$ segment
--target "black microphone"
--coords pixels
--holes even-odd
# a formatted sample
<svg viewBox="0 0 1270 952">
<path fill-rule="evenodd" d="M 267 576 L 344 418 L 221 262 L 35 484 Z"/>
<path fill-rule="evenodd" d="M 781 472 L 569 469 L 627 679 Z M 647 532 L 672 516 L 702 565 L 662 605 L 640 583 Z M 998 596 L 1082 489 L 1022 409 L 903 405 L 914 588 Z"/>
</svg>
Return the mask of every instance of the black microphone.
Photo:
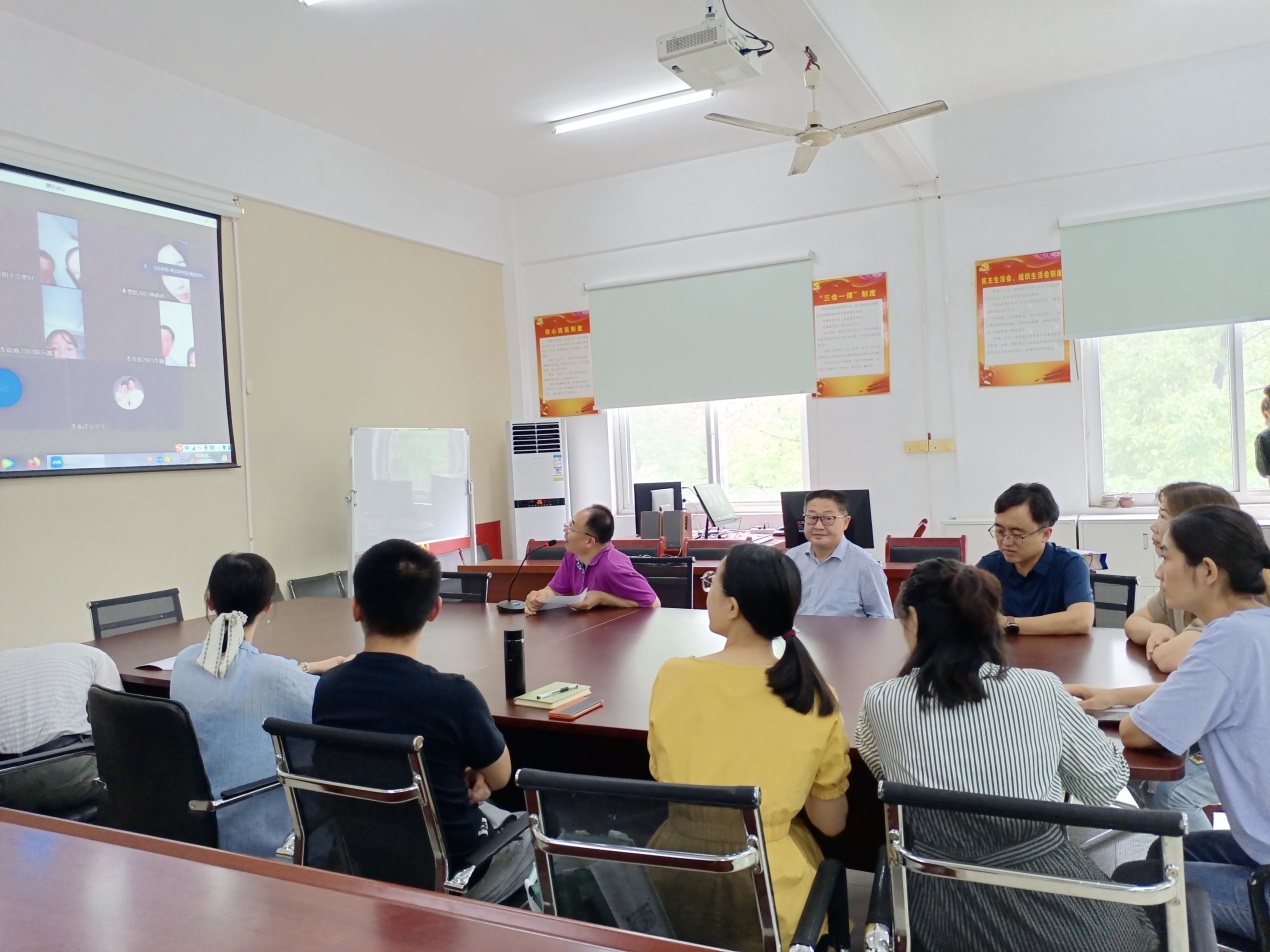
<svg viewBox="0 0 1270 952">
<path fill-rule="evenodd" d="M 499 613 L 510 614 L 525 612 L 525 603 L 520 600 L 513 600 L 510 596 L 521 570 L 532 552 L 542 548 L 555 546 L 558 540 L 551 539 L 539 546 L 527 550 L 524 557 L 507 588 L 507 598 L 497 603 L 496 608 Z"/>
</svg>

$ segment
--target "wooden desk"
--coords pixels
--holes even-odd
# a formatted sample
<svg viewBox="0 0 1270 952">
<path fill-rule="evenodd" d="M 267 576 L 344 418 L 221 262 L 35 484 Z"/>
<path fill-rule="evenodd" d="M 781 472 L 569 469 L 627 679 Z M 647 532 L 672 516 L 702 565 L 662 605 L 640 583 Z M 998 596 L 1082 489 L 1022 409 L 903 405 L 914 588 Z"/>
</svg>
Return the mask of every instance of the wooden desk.
<svg viewBox="0 0 1270 952">
<path fill-rule="evenodd" d="M 0 809 L 0 918 L 4 950 L 56 950 L 60 952 L 130 952 L 158 947 L 187 950 L 303 949 L 307 952 L 413 952 L 463 950 L 467 952 L 585 952 L 589 950 L 671 952 L 701 947 L 373 881 L 12 811 Z"/>
<path fill-rule="evenodd" d="M 706 654 L 721 648 L 722 638 L 709 632 L 707 613 L 693 610 L 602 610 L 580 613 L 561 608 L 533 616 L 499 615 L 492 605 L 449 603 L 424 631 L 419 660 L 467 676 L 481 691 L 507 741 L 515 765 L 614 776 L 647 778 L 647 714 L 652 685 L 660 665 L 669 657 Z M 853 730 L 863 695 L 869 685 L 896 675 L 907 654 L 899 623 L 888 620 L 800 616 L 796 623 L 809 650 L 838 694 L 849 734 Z M 1009 658 L 1012 664 L 1051 670 L 1065 681 L 1124 686 L 1163 680 L 1163 675 L 1147 663 L 1143 649 L 1129 642 L 1119 630 L 1097 629 L 1089 636 L 1024 637 L 1008 639 Z M 272 623 L 260 626 L 256 643 L 263 651 L 312 660 L 359 650 L 362 641 L 344 599 L 301 599 L 277 605 Z M 526 682 L 530 687 L 559 679 L 589 684 L 606 706 L 576 722 L 550 721 L 542 710 L 517 707 L 505 698 L 502 659 L 502 630 L 523 625 L 526 637 Z M 135 671 L 134 664 L 169 656 L 204 636 L 206 623 L 201 620 L 115 636 L 95 643 L 115 658 L 127 687 L 167 694 L 168 673 Z M 883 823 L 874 785 L 863 763 L 854 755 L 848 832 L 826 846 L 855 868 L 872 869 Z M 1182 759 L 1162 752 L 1126 751 L 1135 779 L 1172 780 L 1182 777 Z"/>
<path fill-rule="evenodd" d="M 528 593 L 546 586 L 559 567 L 560 560 L 528 560 L 516 578 L 519 560 L 508 559 L 482 561 L 474 565 L 459 565 L 459 572 L 492 574 L 488 592 L 488 602 L 497 602 L 509 598 L 523 600 Z M 718 569 L 719 560 L 693 560 L 693 609 L 705 609 L 706 595 L 701 586 L 701 578 L 706 572 Z M 508 590 L 514 576 L 515 584 Z"/>
</svg>

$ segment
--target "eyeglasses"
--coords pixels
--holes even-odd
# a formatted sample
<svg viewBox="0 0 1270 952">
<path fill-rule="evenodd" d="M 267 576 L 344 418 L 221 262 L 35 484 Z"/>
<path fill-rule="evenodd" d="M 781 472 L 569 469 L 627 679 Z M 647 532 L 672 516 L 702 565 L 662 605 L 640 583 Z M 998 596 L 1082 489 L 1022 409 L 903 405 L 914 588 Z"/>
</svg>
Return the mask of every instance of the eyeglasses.
<svg viewBox="0 0 1270 952">
<path fill-rule="evenodd" d="M 806 525 L 811 525 L 822 524 L 827 527 L 831 526 L 841 517 L 837 515 L 804 515 L 804 521 Z"/>
<path fill-rule="evenodd" d="M 998 542 L 1008 541 L 1012 543 L 1017 544 L 1032 536 L 1044 531 L 1049 526 L 1043 526 L 1031 532 L 1023 532 L 1020 530 L 1008 530 L 995 525 L 988 528 L 988 533 Z"/>
<path fill-rule="evenodd" d="M 576 532 L 587 536 L 591 538 L 595 538 L 594 536 L 579 529 L 577 529 L 571 522 L 563 525 L 563 531 L 566 538 L 570 532 Z"/>
<path fill-rule="evenodd" d="M 712 587 L 714 578 L 716 573 L 715 570 L 711 570 L 702 574 L 700 581 L 703 592 L 708 593 Z"/>
</svg>

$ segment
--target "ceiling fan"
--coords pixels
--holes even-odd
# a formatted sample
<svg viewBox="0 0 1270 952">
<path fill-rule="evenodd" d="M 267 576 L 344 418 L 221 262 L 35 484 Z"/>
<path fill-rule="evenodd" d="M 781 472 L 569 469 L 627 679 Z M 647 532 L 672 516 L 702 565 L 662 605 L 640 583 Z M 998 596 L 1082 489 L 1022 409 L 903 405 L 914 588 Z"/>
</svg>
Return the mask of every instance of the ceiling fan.
<svg viewBox="0 0 1270 952">
<path fill-rule="evenodd" d="M 936 101 L 888 113 L 837 127 L 827 127 L 822 124 L 820 112 L 816 111 L 816 91 L 820 83 L 820 68 L 815 55 L 809 47 L 805 49 L 808 59 L 804 74 L 804 84 L 811 93 L 812 107 L 808 115 L 806 128 L 801 130 L 714 113 L 706 114 L 706 119 L 794 139 L 797 147 L 788 175 L 802 174 L 808 170 L 818 150 L 839 138 L 846 138 L 874 131 L 944 111 L 948 108 L 944 101 Z"/>
</svg>

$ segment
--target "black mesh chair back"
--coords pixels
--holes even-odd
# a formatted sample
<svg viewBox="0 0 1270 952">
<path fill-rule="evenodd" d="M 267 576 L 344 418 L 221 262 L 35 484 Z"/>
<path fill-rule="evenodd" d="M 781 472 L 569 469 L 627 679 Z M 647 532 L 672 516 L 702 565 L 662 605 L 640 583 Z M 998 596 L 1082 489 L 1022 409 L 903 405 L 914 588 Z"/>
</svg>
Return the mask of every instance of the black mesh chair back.
<svg viewBox="0 0 1270 952">
<path fill-rule="evenodd" d="M 631 560 L 633 565 L 648 581 L 663 607 L 678 608 L 693 608 L 693 557 L 652 556 L 632 555 Z"/>
<path fill-rule="evenodd" d="M 322 575 L 288 580 L 288 586 L 291 598 L 324 597 L 344 597 L 345 591 L 337 573 L 333 572 Z"/>
<path fill-rule="evenodd" d="M 93 626 L 94 639 L 100 639 L 114 635 L 183 621 L 183 617 L 178 588 L 136 595 L 88 602 Z"/>
<path fill-rule="evenodd" d="M 1060 948 L 1069 934 L 1072 947 L 1138 948 L 1155 942 L 1146 916 L 1131 907 L 1161 907 L 1168 951 L 1215 949 L 1211 917 L 1203 890 L 1185 886 L 1181 838 L 1187 827 L 1183 813 L 1153 810 L 1130 810 L 947 791 L 882 781 L 878 796 L 884 805 L 887 843 L 885 876 L 875 876 L 875 890 L 889 889 L 890 910 L 872 902 L 865 935 L 888 939 L 884 948 L 922 948 L 922 935 L 937 935 L 950 947 L 968 937 L 944 931 L 950 926 L 932 915 L 956 903 L 960 929 L 982 929 L 973 939 L 977 948 L 1016 947 L 1012 940 L 1029 933 L 1012 928 L 1017 923 L 1043 921 L 1056 940 L 1047 947 Z M 1153 875 L 1131 886 L 1129 880 L 1110 882 L 1066 836 L 1067 825 L 1161 836 L 1166 869 L 1157 864 Z M 923 890 L 913 910 L 932 910 L 931 916 L 910 919 L 910 894 Z M 1196 904 L 1195 916 L 1187 916 L 1190 903 Z"/>
<path fill-rule="evenodd" d="M 526 560 L 560 561 L 564 556 L 566 552 L 563 545 L 558 543 L 553 546 L 548 546 L 546 540 L 530 540 L 526 547 Z"/>
<path fill-rule="evenodd" d="M 330 728 L 267 718 L 263 728 L 271 734 L 296 834 L 295 863 L 428 890 L 441 889 L 447 878 L 447 863 L 433 801 L 422 761 L 423 738 Z"/>
<path fill-rule="evenodd" d="M 275 603 L 285 600 L 285 596 L 281 584 L 276 581 L 273 596 L 273 600 Z"/>
<path fill-rule="evenodd" d="M 526 795 L 544 908 L 548 914 L 726 949 L 775 951 L 778 947 L 774 903 L 759 811 L 760 791 L 752 787 L 709 787 L 570 775 L 522 768 L 515 779 Z"/>
<path fill-rule="evenodd" d="M 212 847 L 218 846 L 218 825 L 215 813 L 191 811 L 191 800 L 208 801 L 213 799 L 192 723 L 184 706 L 168 699 L 133 695 L 93 686 L 88 691 L 87 712 L 92 728 L 99 775 L 104 787 L 98 806 L 98 823 L 117 829 Z"/>
<path fill-rule="evenodd" d="M 1091 582 L 1094 596 L 1095 612 L 1094 626 L 1101 627 L 1120 628 L 1135 610 L 1137 578 L 1133 576 L 1110 575 L 1103 573 L 1091 573 Z"/>
<path fill-rule="evenodd" d="M 335 573 L 340 590 L 341 597 L 348 597 L 349 593 L 349 574 L 348 570 L 340 570 Z"/>
<path fill-rule="evenodd" d="M 492 573 L 459 572 L 441 572 L 440 597 L 442 601 L 485 603 L 487 600 L 489 585 L 492 579 Z"/>
</svg>

